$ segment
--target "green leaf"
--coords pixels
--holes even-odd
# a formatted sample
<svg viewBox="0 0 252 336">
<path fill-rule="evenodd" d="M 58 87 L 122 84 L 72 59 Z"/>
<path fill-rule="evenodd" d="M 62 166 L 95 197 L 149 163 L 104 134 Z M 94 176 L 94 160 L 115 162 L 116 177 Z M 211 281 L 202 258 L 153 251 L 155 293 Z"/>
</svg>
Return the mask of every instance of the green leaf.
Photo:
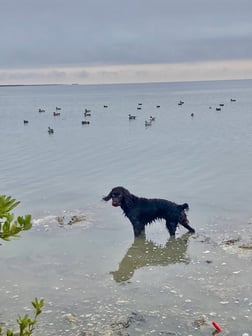
<svg viewBox="0 0 252 336">
<path fill-rule="evenodd" d="M 8 329 L 6 332 L 6 336 L 14 336 L 15 335 L 14 332 Z M 1 335 L 1 334 L 0 333 L 0 335 Z"/>
<path fill-rule="evenodd" d="M 30 214 L 23 216 L 18 216 L 16 220 L 14 220 L 14 214 L 9 211 L 13 210 L 17 205 L 21 203 L 10 196 L 0 195 L 0 239 L 6 240 L 6 241 L 10 240 L 10 237 L 15 238 L 19 238 L 18 232 L 31 229 L 32 225 L 31 216 Z"/>
<path fill-rule="evenodd" d="M 10 196 L 2 195 L 0 195 L 0 217 L 3 217 L 4 215 L 12 210 L 20 204 L 20 201 L 18 201 Z"/>
</svg>

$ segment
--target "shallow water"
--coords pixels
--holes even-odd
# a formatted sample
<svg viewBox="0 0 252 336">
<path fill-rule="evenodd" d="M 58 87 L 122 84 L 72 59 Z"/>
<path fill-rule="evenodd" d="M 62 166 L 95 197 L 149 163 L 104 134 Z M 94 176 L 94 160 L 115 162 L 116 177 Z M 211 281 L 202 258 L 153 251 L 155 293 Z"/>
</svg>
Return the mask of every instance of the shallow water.
<svg viewBox="0 0 252 336">
<path fill-rule="evenodd" d="M 1 278 L 0 291 L 1 301 L 0 322 L 11 323 L 19 313 L 30 311 L 30 300 L 36 296 L 45 298 L 46 305 L 38 327 L 38 335 L 75 335 L 83 331 L 111 332 L 111 325 L 135 312 L 137 317 L 126 329 L 130 335 L 162 335 L 169 332 L 175 335 L 211 335 L 214 329 L 210 323 L 215 320 L 223 327 L 223 335 L 237 335 L 251 331 L 251 248 L 252 231 L 250 202 L 252 194 L 251 181 L 252 151 L 251 147 L 252 129 L 251 115 L 252 91 L 252 81 L 89 86 L 0 87 L 0 152 L 2 159 L 0 181 L 2 194 L 9 194 L 22 201 L 16 212 L 20 214 L 32 213 L 34 221 L 33 230 L 22 234 L 22 239 L 1 245 Z M 120 211 L 100 200 L 115 185 L 123 185 L 139 196 L 166 198 L 181 203 L 188 202 L 190 206 L 189 218 L 197 233 L 188 237 L 183 229 L 179 229 L 177 240 L 170 240 L 162 222 L 147 228 L 146 239 L 133 240 L 132 227 Z M 84 108 L 91 108 L 90 125 L 81 125 Z M 145 127 L 144 122 L 151 114 L 157 118 L 150 127 Z M 74 214 L 83 219 L 74 225 L 66 224 Z M 60 117 L 52 117 L 56 106 L 62 107 Z M 58 225 L 57 216 L 65 216 L 64 225 Z M 200 326 L 196 323 L 203 315 L 206 323 Z M 48 135 L 47 126 L 54 127 L 54 134 Z M 128 113 L 137 115 L 136 120 L 128 120 Z M 220 112 L 215 110 L 219 103 L 225 103 Z M 46 112 L 38 114 L 38 108 L 45 108 Z M 30 120 L 28 125 L 23 124 L 24 119 Z M 180 100 L 186 102 L 181 106 L 177 105 Z M 137 111 L 140 102 L 143 109 Z M 229 102 L 232 97 L 237 102 Z"/>
</svg>

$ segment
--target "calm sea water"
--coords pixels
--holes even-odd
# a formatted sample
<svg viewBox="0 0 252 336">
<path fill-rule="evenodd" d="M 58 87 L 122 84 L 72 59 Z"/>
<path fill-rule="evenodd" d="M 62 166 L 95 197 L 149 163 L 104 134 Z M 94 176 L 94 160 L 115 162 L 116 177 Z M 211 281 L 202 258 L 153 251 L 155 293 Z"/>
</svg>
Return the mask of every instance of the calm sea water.
<svg viewBox="0 0 252 336">
<path fill-rule="evenodd" d="M 251 315 L 252 303 L 250 279 L 251 256 L 249 248 L 242 255 L 236 245 L 223 246 L 223 241 L 232 240 L 251 243 L 252 155 L 252 81 L 220 81 L 214 82 L 108 85 L 80 85 L 0 87 L 0 138 L 1 172 L 0 176 L 1 194 L 11 195 L 21 201 L 16 214 L 32 213 L 34 223 L 33 230 L 22 234 L 22 239 L 6 243 L 1 248 L 1 274 L 0 293 L 1 301 L 0 322 L 11 323 L 8 319 L 27 309 L 34 296 L 44 296 L 47 303 L 41 322 L 42 335 L 47 328 L 47 335 L 75 335 L 82 330 L 103 330 L 114 320 L 133 311 L 143 314 L 146 322 L 133 323 L 129 329 L 130 335 L 157 335 L 165 331 L 180 335 L 211 335 L 211 322 L 196 330 L 193 321 L 203 314 L 207 319 L 220 321 L 227 335 L 238 335 L 251 330 Z M 132 228 L 120 210 L 103 203 L 100 199 L 116 185 L 122 185 L 138 196 L 166 198 L 179 203 L 189 202 L 190 207 L 189 218 L 198 233 L 191 237 L 184 237 L 182 228 L 175 242 L 169 241 L 162 222 L 148 228 L 146 241 L 133 242 Z M 72 226 L 66 224 L 73 214 L 79 216 L 84 220 Z M 150 127 L 145 127 L 145 121 L 151 116 L 157 117 Z M 58 226 L 57 216 L 65 216 L 63 228 Z M 64 317 L 71 312 L 77 319 L 71 322 Z M 91 116 L 84 118 L 84 108 L 91 109 Z M 61 107 L 60 116 L 53 116 L 56 106 Z M 128 120 L 128 114 L 136 115 L 136 120 Z M 81 120 L 90 120 L 90 125 L 82 125 Z M 54 129 L 54 134 L 48 134 L 48 125 Z M 220 111 L 215 111 L 219 104 L 224 104 Z M 43 108 L 46 112 L 39 113 L 38 108 Z M 181 99 L 184 105 L 178 105 Z"/>
</svg>

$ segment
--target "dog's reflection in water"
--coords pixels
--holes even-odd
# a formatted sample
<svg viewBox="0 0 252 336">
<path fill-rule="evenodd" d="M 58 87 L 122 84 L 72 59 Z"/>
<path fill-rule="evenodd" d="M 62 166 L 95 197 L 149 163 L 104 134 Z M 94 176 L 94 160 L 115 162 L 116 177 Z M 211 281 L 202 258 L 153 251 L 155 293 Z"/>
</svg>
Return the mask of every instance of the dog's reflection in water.
<svg viewBox="0 0 252 336">
<path fill-rule="evenodd" d="M 116 282 L 121 282 L 126 281 L 132 278 L 134 271 L 140 268 L 147 266 L 166 266 L 170 264 L 183 263 L 189 263 L 189 259 L 186 253 L 188 245 L 188 240 L 191 235 L 190 233 L 187 233 L 182 236 L 178 238 L 173 237 L 168 240 L 165 245 L 159 245 L 155 243 L 150 240 L 146 240 L 146 236 L 142 236 L 135 238 L 133 243 L 121 261 L 118 270 L 110 273 L 114 276 L 113 277 Z"/>
</svg>

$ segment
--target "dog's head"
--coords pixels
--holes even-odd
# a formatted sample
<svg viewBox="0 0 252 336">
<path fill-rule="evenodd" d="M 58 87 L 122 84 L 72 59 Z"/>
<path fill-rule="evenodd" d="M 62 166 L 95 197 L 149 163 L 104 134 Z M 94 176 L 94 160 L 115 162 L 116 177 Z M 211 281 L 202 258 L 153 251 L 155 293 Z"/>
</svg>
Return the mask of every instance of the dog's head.
<svg viewBox="0 0 252 336">
<path fill-rule="evenodd" d="M 126 189 L 124 187 L 118 186 L 119 187 L 114 187 L 108 195 L 104 197 L 103 198 L 104 201 L 110 201 L 108 200 L 112 199 L 112 205 L 115 207 L 122 206 L 123 203 L 126 197 L 130 196 L 130 192 Z"/>
</svg>

